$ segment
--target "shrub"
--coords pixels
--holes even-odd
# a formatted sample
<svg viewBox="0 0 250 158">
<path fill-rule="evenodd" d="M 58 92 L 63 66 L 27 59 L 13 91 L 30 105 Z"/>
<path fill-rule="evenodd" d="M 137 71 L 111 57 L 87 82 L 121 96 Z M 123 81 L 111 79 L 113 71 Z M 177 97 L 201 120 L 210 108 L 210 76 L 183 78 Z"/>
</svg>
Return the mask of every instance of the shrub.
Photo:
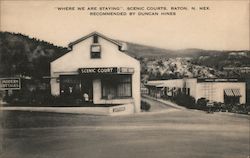
<svg viewBox="0 0 250 158">
<path fill-rule="evenodd" d="M 208 101 L 206 98 L 199 98 L 197 101 L 197 105 L 200 106 L 206 107 L 205 106 L 207 105 Z"/>
<path fill-rule="evenodd" d="M 210 108 L 207 107 L 207 103 L 210 101 L 205 98 L 199 98 L 196 103 L 196 105 L 197 109 L 206 111 Z"/>
<path fill-rule="evenodd" d="M 250 105 L 246 105 L 246 111 L 249 112 L 250 112 Z"/>
<path fill-rule="evenodd" d="M 39 105 L 39 104 L 44 106 L 45 105 L 53 105 L 58 103 L 57 98 L 52 96 L 48 90 L 35 90 L 31 91 L 27 90 L 22 90 L 18 91 L 14 91 L 13 95 L 5 96 L 4 100 L 8 103 L 15 105 L 30 105 L 35 106 Z"/>
<path fill-rule="evenodd" d="M 151 107 L 150 104 L 144 101 L 141 101 L 141 110 L 144 111 L 149 111 Z"/>
<path fill-rule="evenodd" d="M 195 108 L 195 98 L 191 96 L 183 94 L 177 94 L 177 95 L 173 97 L 174 102 L 175 102 L 180 105 L 188 108 Z"/>
<path fill-rule="evenodd" d="M 218 112 L 222 110 L 223 104 L 220 102 L 214 102 L 214 104 L 213 111 L 217 111 Z"/>
</svg>

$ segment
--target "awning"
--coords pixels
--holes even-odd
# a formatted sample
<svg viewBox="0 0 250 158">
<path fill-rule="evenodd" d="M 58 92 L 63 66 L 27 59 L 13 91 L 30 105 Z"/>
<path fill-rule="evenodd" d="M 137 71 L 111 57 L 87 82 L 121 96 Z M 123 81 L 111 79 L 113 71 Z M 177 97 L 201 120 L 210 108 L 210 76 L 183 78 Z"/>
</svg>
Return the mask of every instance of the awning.
<svg viewBox="0 0 250 158">
<path fill-rule="evenodd" d="M 241 96 L 239 89 L 232 89 L 232 91 L 234 94 L 234 96 L 238 96 L 236 97 Z"/>
<path fill-rule="evenodd" d="M 233 91 L 232 93 L 232 89 L 225 89 L 224 91 L 226 96 L 234 96 Z"/>
<path fill-rule="evenodd" d="M 164 85 L 163 84 L 159 84 L 155 86 L 158 88 L 164 88 Z"/>
<path fill-rule="evenodd" d="M 225 94 L 226 95 L 232 97 L 237 97 L 241 96 L 240 93 L 239 89 L 226 89 L 224 90 Z"/>
<path fill-rule="evenodd" d="M 146 84 L 144 85 L 146 86 L 150 86 L 157 87 L 160 88 L 158 87 L 163 87 L 162 83 L 148 83 Z"/>
</svg>

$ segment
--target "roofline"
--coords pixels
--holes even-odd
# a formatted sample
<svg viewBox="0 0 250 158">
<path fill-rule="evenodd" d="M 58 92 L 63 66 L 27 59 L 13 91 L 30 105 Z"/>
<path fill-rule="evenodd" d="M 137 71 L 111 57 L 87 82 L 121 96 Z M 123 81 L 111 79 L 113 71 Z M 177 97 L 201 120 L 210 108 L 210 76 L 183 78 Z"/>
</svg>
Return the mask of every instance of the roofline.
<svg viewBox="0 0 250 158">
<path fill-rule="evenodd" d="M 120 47 L 124 46 L 123 45 L 122 43 L 107 37 L 108 36 L 106 36 L 95 31 L 85 36 L 74 41 L 68 44 L 70 45 L 67 46 L 71 47 L 76 44 L 77 44 L 86 39 L 92 36 L 96 35 L 114 44 Z"/>
</svg>

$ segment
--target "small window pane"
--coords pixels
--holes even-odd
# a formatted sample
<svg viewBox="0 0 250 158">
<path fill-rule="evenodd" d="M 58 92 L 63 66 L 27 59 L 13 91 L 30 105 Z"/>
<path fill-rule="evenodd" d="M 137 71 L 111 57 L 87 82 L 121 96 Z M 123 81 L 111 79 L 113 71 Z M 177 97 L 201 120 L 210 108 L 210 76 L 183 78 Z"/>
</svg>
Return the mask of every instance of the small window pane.
<svg viewBox="0 0 250 158">
<path fill-rule="evenodd" d="M 91 52 L 100 52 L 101 50 L 101 49 L 100 45 L 92 45 Z"/>
<path fill-rule="evenodd" d="M 100 58 L 101 56 L 100 57 L 100 52 L 91 52 L 91 58 Z"/>
<path fill-rule="evenodd" d="M 101 58 L 101 46 L 99 45 L 92 45 L 91 48 L 91 58 Z"/>
</svg>

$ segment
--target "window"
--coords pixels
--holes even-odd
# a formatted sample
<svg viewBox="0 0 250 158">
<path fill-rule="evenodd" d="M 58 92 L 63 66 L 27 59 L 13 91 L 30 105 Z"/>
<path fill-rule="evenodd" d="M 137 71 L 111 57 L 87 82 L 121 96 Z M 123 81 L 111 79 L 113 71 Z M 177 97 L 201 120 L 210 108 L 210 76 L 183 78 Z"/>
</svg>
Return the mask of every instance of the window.
<svg viewBox="0 0 250 158">
<path fill-rule="evenodd" d="M 190 95 L 190 88 L 187 88 L 187 95 L 191 96 Z"/>
<path fill-rule="evenodd" d="M 95 35 L 93 37 L 93 43 L 98 43 L 98 37 L 99 36 Z"/>
<path fill-rule="evenodd" d="M 186 88 L 182 88 L 182 94 L 186 94 L 185 95 L 187 94 L 187 89 Z"/>
<path fill-rule="evenodd" d="M 79 97 L 80 93 L 80 81 L 78 77 L 74 75 L 60 75 L 60 94 L 64 96 Z"/>
<path fill-rule="evenodd" d="M 177 94 L 181 94 L 181 88 L 177 88 Z"/>
<path fill-rule="evenodd" d="M 101 58 L 101 46 L 99 45 L 94 44 L 92 45 L 91 46 L 91 57 L 92 59 L 96 59 Z"/>
<path fill-rule="evenodd" d="M 182 88 L 182 93 L 186 95 L 190 95 L 190 88 Z"/>
<path fill-rule="evenodd" d="M 109 99 L 118 98 L 122 98 L 131 97 L 132 95 L 132 88 L 131 79 L 131 75 L 118 75 L 110 77 L 102 79 L 102 98 Z"/>
</svg>

